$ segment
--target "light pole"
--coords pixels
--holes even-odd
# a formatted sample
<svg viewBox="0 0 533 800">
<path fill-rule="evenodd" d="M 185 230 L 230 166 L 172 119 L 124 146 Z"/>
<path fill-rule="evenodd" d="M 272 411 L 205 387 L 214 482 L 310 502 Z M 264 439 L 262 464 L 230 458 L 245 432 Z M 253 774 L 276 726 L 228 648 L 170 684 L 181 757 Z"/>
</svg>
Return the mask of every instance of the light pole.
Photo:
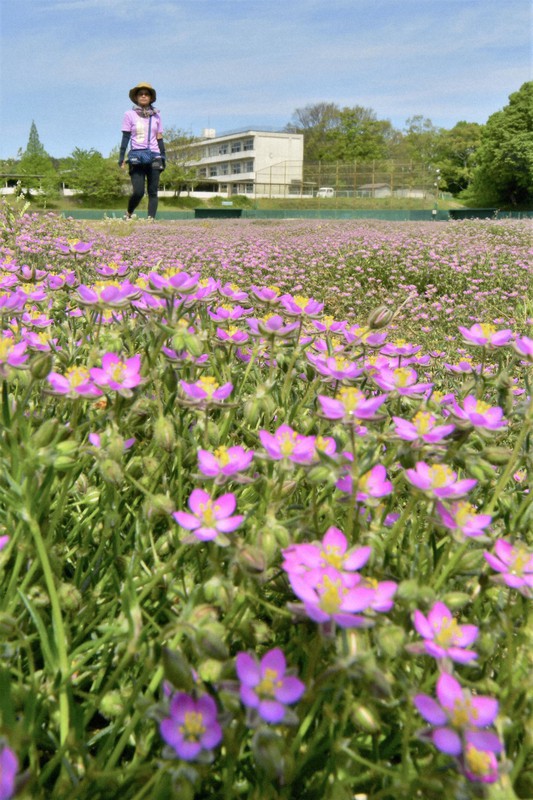
<svg viewBox="0 0 533 800">
<path fill-rule="evenodd" d="M 435 199 L 434 208 L 432 212 L 434 220 L 437 218 L 438 210 L 439 185 L 440 179 L 440 170 L 438 167 L 435 171 L 435 180 L 434 184 L 435 190 Z"/>
</svg>

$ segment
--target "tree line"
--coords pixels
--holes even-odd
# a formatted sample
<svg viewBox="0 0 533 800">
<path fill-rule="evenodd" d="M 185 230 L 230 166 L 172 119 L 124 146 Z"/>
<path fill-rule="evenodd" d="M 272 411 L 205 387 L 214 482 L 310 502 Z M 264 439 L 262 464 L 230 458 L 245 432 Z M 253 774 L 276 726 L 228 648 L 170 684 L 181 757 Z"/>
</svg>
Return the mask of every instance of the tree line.
<svg viewBox="0 0 533 800">
<path fill-rule="evenodd" d="M 345 163 L 379 161 L 407 161 L 423 164 L 429 169 L 439 170 L 439 188 L 449 192 L 471 205 L 494 205 L 500 207 L 527 207 L 533 205 L 533 80 L 509 96 L 508 104 L 490 116 L 485 125 L 461 120 L 451 129 L 435 127 L 429 118 L 415 116 L 408 119 L 403 130 L 398 130 L 387 120 L 379 120 L 372 109 L 359 106 L 341 108 L 333 102 L 321 102 L 296 109 L 284 130 L 304 134 L 304 163 Z M 117 167 L 118 147 L 106 158 L 96 150 L 76 148 L 68 158 L 54 160 L 46 153 L 33 122 L 27 145 L 16 161 L 0 162 L 0 171 L 5 175 L 11 173 L 19 175 L 25 192 L 38 188 L 44 197 L 57 193 L 61 183 L 80 192 L 81 198 L 102 206 L 123 194 L 125 176 Z M 164 134 L 168 152 L 173 153 L 163 177 L 164 184 L 178 194 L 181 187 L 195 181 L 195 171 L 189 167 L 187 146 L 196 140 L 178 128 L 168 128 Z"/>
</svg>

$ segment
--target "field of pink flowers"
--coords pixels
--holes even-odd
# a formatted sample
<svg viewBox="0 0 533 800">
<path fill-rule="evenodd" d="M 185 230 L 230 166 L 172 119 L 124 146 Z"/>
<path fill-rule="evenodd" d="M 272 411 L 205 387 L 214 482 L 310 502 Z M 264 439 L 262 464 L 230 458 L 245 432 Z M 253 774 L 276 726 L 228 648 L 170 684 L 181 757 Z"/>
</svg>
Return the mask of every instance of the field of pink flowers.
<svg viewBox="0 0 533 800">
<path fill-rule="evenodd" d="M 533 521 L 532 438 L 533 297 L 531 231 L 524 222 L 488 221 L 438 223 L 197 221 L 188 223 L 106 222 L 90 227 L 50 215 L 29 215 L 3 205 L 0 215 L 0 798 L 72 800 L 232 798 L 247 800 L 471 800 L 520 800 L 533 797 L 532 674 Z"/>
</svg>

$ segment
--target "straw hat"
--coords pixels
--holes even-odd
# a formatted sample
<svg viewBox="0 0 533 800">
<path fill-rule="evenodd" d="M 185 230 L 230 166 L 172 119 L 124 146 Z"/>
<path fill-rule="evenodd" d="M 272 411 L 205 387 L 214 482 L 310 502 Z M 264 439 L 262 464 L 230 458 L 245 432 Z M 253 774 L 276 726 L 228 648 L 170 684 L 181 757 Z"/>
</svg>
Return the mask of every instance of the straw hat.
<svg viewBox="0 0 533 800">
<path fill-rule="evenodd" d="M 152 103 L 156 101 L 156 91 L 149 83 L 141 82 L 131 89 L 129 93 L 129 97 L 132 102 L 136 104 L 136 98 L 137 94 L 140 89 L 146 89 L 150 91 L 151 97 L 151 101 Z"/>
</svg>

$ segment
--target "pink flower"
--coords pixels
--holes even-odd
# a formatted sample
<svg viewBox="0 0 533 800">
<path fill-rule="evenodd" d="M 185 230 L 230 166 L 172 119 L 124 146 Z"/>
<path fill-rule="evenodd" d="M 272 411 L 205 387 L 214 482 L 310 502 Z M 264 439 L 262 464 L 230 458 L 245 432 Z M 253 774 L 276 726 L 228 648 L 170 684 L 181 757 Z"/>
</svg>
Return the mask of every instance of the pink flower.
<svg viewBox="0 0 533 800">
<path fill-rule="evenodd" d="M 222 731 L 217 718 L 217 708 L 214 700 L 208 694 L 195 699 L 186 693 L 180 692 L 173 696 L 169 709 L 169 717 L 164 718 L 160 724 L 160 733 L 165 742 L 174 749 L 178 757 L 186 761 L 193 761 L 204 751 L 210 751 L 222 741 Z"/>
<path fill-rule="evenodd" d="M 18 368 L 28 359 L 28 355 L 25 352 L 27 348 L 27 342 L 24 341 L 17 344 L 11 335 L 5 335 L 0 337 L 0 370 L 3 370 L 7 366 Z"/>
<path fill-rule="evenodd" d="M 118 307 L 125 306 L 140 295 L 139 289 L 129 282 L 121 283 L 117 281 L 100 281 L 90 286 L 82 284 L 77 288 L 79 298 L 79 302 L 83 305 L 89 305 Z"/>
<path fill-rule="evenodd" d="M 417 462 L 414 469 L 407 469 L 405 474 L 410 483 L 417 488 L 431 496 L 441 499 L 444 498 L 459 498 L 463 496 L 478 483 L 475 479 L 468 479 L 456 480 L 457 475 L 449 466 L 442 464 L 430 465 L 424 462 Z"/>
<path fill-rule="evenodd" d="M 482 427 L 491 430 L 497 430 L 505 426 L 507 423 L 503 418 L 503 411 L 499 406 L 492 407 L 484 401 L 477 399 L 474 395 L 469 395 L 463 401 L 462 407 L 454 400 L 451 406 L 451 413 L 456 419 L 467 422 L 476 427 Z"/>
<path fill-rule="evenodd" d="M 318 398 L 323 416 L 329 419 L 342 419 L 343 421 L 353 423 L 360 419 L 372 419 L 380 407 L 387 399 L 387 395 L 378 395 L 370 397 L 365 396 L 359 389 L 352 387 L 342 387 L 333 398 L 328 397 L 320 394 Z"/>
<path fill-rule="evenodd" d="M 281 291 L 277 286 L 261 287 L 253 285 L 250 288 L 254 296 L 260 301 L 269 305 L 275 305 L 279 303 Z"/>
<path fill-rule="evenodd" d="M 514 545 L 503 539 L 498 539 L 494 545 L 495 555 L 485 551 L 484 556 L 486 560 L 493 569 L 500 573 L 499 580 L 508 586 L 516 589 L 527 598 L 533 596 L 533 554 L 527 550 L 524 544 L 520 542 Z"/>
<path fill-rule="evenodd" d="M 286 706 L 298 702 L 305 690 L 305 684 L 297 678 L 286 674 L 286 660 L 283 652 L 279 647 L 266 652 L 260 662 L 253 656 L 245 652 L 238 653 L 236 660 L 236 671 L 241 684 L 240 693 L 241 700 L 245 706 L 256 710 L 259 716 L 268 723 L 281 723 L 286 715 Z"/>
<path fill-rule="evenodd" d="M 200 471 L 206 476 L 215 478 L 223 476 L 227 477 L 239 472 L 246 470 L 250 465 L 254 455 L 254 451 L 247 451 L 241 446 L 226 447 L 222 446 L 211 452 L 201 449 L 198 452 L 198 463 Z"/>
<path fill-rule="evenodd" d="M 475 537 L 482 536 L 486 527 L 491 523 L 492 516 L 484 514 L 477 514 L 475 508 L 468 502 L 464 500 L 458 500 L 448 507 L 439 502 L 435 505 L 442 525 L 450 530 L 461 534 L 467 537 Z"/>
<path fill-rule="evenodd" d="M 331 526 L 326 532 L 321 542 L 313 543 L 293 544 L 281 552 L 284 557 L 282 567 L 288 574 L 297 573 L 303 573 L 311 569 L 332 567 L 340 572 L 355 572 L 365 565 L 371 555 L 371 548 L 367 546 L 349 549 L 346 537 L 339 528 Z"/>
<path fill-rule="evenodd" d="M 15 781 L 19 766 L 18 760 L 14 751 L 6 745 L 0 743 L 0 800 L 8 800 L 14 796 L 15 792 Z"/>
<path fill-rule="evenodd" d="M 368 505 L 376 504 L 374 501 L 392 493 L 393 489 L 392 483 L 387 478 L 387 473 L 385 468 L 382 464 L 377 464 L 368 471 L 359 477 L 357 484 L 356 499 L 358 502 L 362 502 Z"/>
<path fill-rule="evenodd" d="M 239 319 L 244 316 L 247 316 L 253 313 L 253 309 L 246 309 L 238 305 L 234 306 L 228 304 L 220 306 L 213 310 L 210 306 L 208 309 L 208 313 L 211 318 L 212 319 L 217 322 L 226 322 Z"/>
<path fill-rule="evenodd" d="M 131 389 L 139 385 L 142 381 L 140 374 L 141 361 L 140 355 L 136 355 L 128 359 L 124 360 L 118 355 L 114 353 L 105 353 L 102 358 L 102 368 L 92 368 L 90 371 L 90 376 L 98 386 L 108 388 L 126 396 L 131 396 Z"/>
<path fill-rule="evenodd" d="M 319 356 L 314 356 L 308 353 L 307 358 L 313 365 L 320 374 L 333 380 L 352 380 L 362 374 L 363 368 L 351 361 L 341 354 L 324 358 Z"/>
<path fill-rule="evenodd" d="M 91 378 L 89 370 L 83 366 L 76 366 L 68 369 L 64 375 L 52 371 L 48 376 L 47 379 L 51 386 L 53 393 L 60 395 L 64 395 L 74 399 L 78 397 L 93 398 L 102 396 L 102 392 L 96 385 Z"/>
<path fill-rule="evenodd" d="M 437 424 L 437 419 L 434 415 L 427 411 L 418 411 L 410 422 L 400 417 L 393 416 L 393 420 L 395 424 L 395 434 L 400 438 L 406 441 L 415 442 L 422 444 L 434 444 L 440 442 L 447 436 L 451 434 L 455 429 L 454 424 L 440 425 Z"/>
<path fill-rule="evenodd" d="M 189 295 L 196 291 L 201 273 L 196 273 L 192 276 L 178 268 L 174 267 L 166 270 L 162 273 L 150 272 L 148 276 L 151 288 L 146 291 L 154 291 L 160 294 L 167 295 L 176 295 L 174 294 Z"/>
<path fill-rule="evenodd" d="M 394 369 L 388 368 L 383 368 L 378 372 L 373 374 L 372 378 L 376 385 L 383 390 L 390 392 L 394 391 L 403 396 L 417 394 L 421 394 L 431 389 L 434 385 L 428 382 L 424 383 L 418 382 L 418 377 L 416 371 L 410 367 L 399 367 Z"/>
<path fill-rule="evenodd" d="M 4 535 L 0 536 L 0 551 L 8 544 L 10 537 L 7 535 Z"/>
<path fill-rule="evenodd" d="M 281 338 L 286 337 L 298 330 L 299 325 L 298 322 L 286 324 L 281 316 L 277 314 L 271 314 L 261 318 L 249 318 L 247 322 L 254 336 L 264 336 L 270 339 Z"/>
<path fill-rule="evenodd" d="M 419 694 L 414 697 L 414 703 L 419 713 L 433 728 L 430 734 L 431 742 L 442 752 L 460 759 L 466 775 L 472 780 L 491 782 L 497 778 L 497 766 L 494 754 L 502 751 L 502 744 L 497 735 L 491 731 L 482 730 L 494 722 L 498 711 L 498 701 L 487 696 L 476 696 L 461 688 L 457 680 L 447 673 L 442 673 L 437 682 L 437 694 L 438 702 L 428 695 Z"/>
<path fill-rule="evenodd" d="M 198 540 L 206 541 L 214 539 L 219 535 L 233 532 L 242 524 L 245 516 L 239 515 L 232 516 L 236 506 L 236 499 L 234 494 L 230 493 L 225 494 L 216 499 L 212 499 L 208 493 L 201 489 L 194 489 L 189 498 L 188 505 L 191 513 L 182 511 L 175 512 L 171 515 L 181 527 L 191 531 Z"/>
<path fill-rule="evenodd" d="M 287 459 L 296 463 L 310 463 L 313 459 L 315 454 L 314 445 L 314 441 L 309 437 L 299 434 L 288 425 L 281 425 L 274 434 L 264 430 L 259 430 L 259 438 L 269 457 L 275 460 L 280 460 Z"/>
<path fill-rule="evenodd" d="M 513 345 L 516 352 L 528 361 L 533 363 L 533 339 L 526 336 L 521 337 L 517 337 Z"/>
<path fill-rule="evenodd" d="M 334 622 L 343 627 L 367 627 L 372 622 L 354 612 L 360 612 L 369 608 L 375 597 L 375 593 L 372 589 L 356 586 L 352 589 L 347 586 L 342 574 L 337 570 L 329 566 L 324 568 L 311 569 L 303 573 L 289 572 L 289 578 L 293 591 L 303 603 L 307 616 L 317 623 Z"/>
<path fill-rule="evenodd" d="M 248 298 L 248 293 L 240 289 L 237 285 L 233 283 L 228 282 L 219 288 L 219 293 L 223 296 L 229 298 L 235 302 L 242 302 Z"/>
<path fill-rule="evenodd" d="M 492 348 L 505 345 L 512 339 L 513 335 L 512 331 L 507 329 L 498 331 L 494 325 L 486 323 L 476 323 L 470 328 L 460 326 L 458 328 L 466 342 L 470 344 Z"/>
<path fill-rule="evenodd" d="M 448 657 L 453 661 L 460 663 L 469 663 L 477 658 L 477 654 L 473 651 L 466 649 L 477 638 L 478 628 L 473 625 L 458 625 L 452 614 L 443 602 L 436 602 L 425 617 L 418 609 L 414 611 L 413 620 L 415 630 L 425 639 L 421 646 L 426 653 L 437 659 Z"/>
<path fill-rule="evenodd" d="M 216 330 L 217 339 L 223 342 L 227 342 L 231 344 L 242 344 L 249 340 L 249 335 L 235 326 L 230 326 L 227 331 L 219 327 Z"/>
<path fill-rule="evenodd" d="M 324 304 L 313 299 L 299 295 L 293 296 L 289 294 L 281 296 L 280 301 L 288 315 L 302 317 L 302 316 L 311 317 L 317 317 L 323 312 Z"/>
<path fill-rule="evenodd" d="M 217 405 L 223 402 L 231 393 L 233 389 L 233 385 L 229 382 L 220 386 L 213 376 L 203 376 L 194 383 L 188 383 L 182 380 L 178 382 L 184 394 L 196 405 L 203 407 L 210 405 Z"/>
</svg>

